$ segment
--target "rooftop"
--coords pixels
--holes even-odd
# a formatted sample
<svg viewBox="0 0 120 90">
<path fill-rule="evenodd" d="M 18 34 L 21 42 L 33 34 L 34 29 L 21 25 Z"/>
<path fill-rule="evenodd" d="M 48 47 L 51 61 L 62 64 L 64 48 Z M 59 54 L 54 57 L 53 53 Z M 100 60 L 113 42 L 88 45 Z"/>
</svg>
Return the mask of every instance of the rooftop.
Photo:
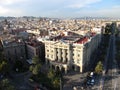
<svg viewBox="0 0 120 90">
<path fill-rule="evenodd" d="M 82 37 L 84 38 L 80 38 L 80 39 L 76 41 L 76 43 L 81 44 L 83 44 L 87 42 L 89 38 L 87 37 Z"/>
<path fill-rule="evenodd" d="M 82 44 L 86 43 L 89 39 L 89 38 L 94 36 L 97 34 L 93 32 L 86 33 L 86 35 L 84 36 L 71 32 L 67 32 L 69 33 L 66 35 L 63 34 L 63 33 L 57 36 L 52 37 L 51 36 L 49 40 L 54 41 L 60 41 L 66 43 L 75 43 Z"/>
<path fill-rule="evenodd" d="M 20 45 L 24 45 L 24 43 L 21 39 L 17 39 L 16 38 L 12 39 L 2 40 L 2 43 L 3 47 L 15 46 Z"/>
<path fill-rule="evenodd" d="M 36 47 L 40 46 L 42 43 L 43 42 L 39 42 L 35 40 L 29 40 L 31 41 L 27 41 L 26 43 L 31 46 Z"/>
</svg>

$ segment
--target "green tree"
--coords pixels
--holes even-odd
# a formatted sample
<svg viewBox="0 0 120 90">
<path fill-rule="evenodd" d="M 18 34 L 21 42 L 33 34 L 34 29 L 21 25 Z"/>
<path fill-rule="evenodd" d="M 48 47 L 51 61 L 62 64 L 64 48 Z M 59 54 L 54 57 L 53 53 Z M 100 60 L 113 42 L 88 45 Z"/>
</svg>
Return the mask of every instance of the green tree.
<svg viewBox="0 0 120 90">
<path fill-rule="evenodd" d="M 34 68 L 32 64 L 29 68 L 30 71 L 32 72 Z"/>
<path fill-rule="evenodd" d="M 32 60 L 33 65 L 30 66 L 29 69 L 34 75 L 38 75 L 41 69 L 41 63 L 38 57 L 39 56 L 34 56 Z"/>
<path fill-rule="evenodd" d="M 105 28 L 105 33 L 107 34 L 111 33 L 111 24 L 107 24 Z"/>
<path fill-rule="evenodd" d="M 54 81 L 53 79 L 52 83 L 54 87 L 55 88 L 59 89 L 60 85 L 60 78 L 56 77 L 55 79 L 54 77 Z"/>
<path fill-rule="evenodd" d="M 34 66 L 32 72 L 34 75 L 38 75 L 40 71 L 41 67 L 41 64 L 38 64 Z"/>
<path fill-rule="evenodd" d="M 34 64 L 36 64 L 40 63 L 39 57 L 38 56 L 34 56 L 32 60 L 33 65 Z"/>
<path fill-rule="evenodd" d="M 9 70 L 9 65 L 7 61 L 6 60 L 2 60 L 0 63 L 0 73 L 7 73 Z"/>
<path fill-rule="evenodd" d="M 95 72 L 99 74 L 103 71 L 103 65 L 101 61 L 100 60 L 97 64 L 97 66 L 95 68 Z"/>
<path fill-rule="evenodd" d="M 59 90 L 60 86 L 60 77 L 57 73 L 59 72 L 55 72 L 53 69 L 49 69 L 49 71 L 47 75 L 50 80 L 51 84 L 52 86 L 53 84 L 52 88 L 53 86 L 54 90 Z"/>
<path fill-rule="evenodd" d="M 14 86 L 9 83 L 11 82 L 7 79 L 3 79 L 0 83 L 0 90 L 15 90 Z"/>
<path fill-rule="evenodd" d="M 48 73 L 48 78 L 52 80 L 55 76 L 55 71 L 54 73 L 53 69 L 50 69 Z"/>
</svg>

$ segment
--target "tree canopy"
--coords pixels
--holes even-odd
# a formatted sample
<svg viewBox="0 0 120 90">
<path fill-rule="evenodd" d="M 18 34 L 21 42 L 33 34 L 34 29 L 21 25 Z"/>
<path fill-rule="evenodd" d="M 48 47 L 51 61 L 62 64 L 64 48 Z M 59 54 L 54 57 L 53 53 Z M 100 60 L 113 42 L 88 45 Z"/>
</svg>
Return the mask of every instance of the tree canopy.
<svg viewBox="0 0 120 90">
<path fill-rule="evenodd" d="M 40 71 L 41 67 L 41 64 L 38 64 L 34 66 L 32 72 L 34 75 L 38 75 Z"/>
<path fill-rule="evenodd" d="M 0 63 L 0 73 L 3 73 L 4 74 L 8 72 L 9 70 L 9 65 L 7 61 L 5 60 L 1 60 Z"/>
<path fill-rule="evenodd" d="M 36 64 L 40 63 L 39 57 L 38 56 L 34 56 L 32 60 L 33 65 L 34 64 Z"/>
<path fill-rule="evenodd" d="M 101 73 L 103 69 L 103 65 L 101 61 L 100 60 L 97 64 L 97 66 L 95 68 L 95 72 L 99 74 Z"/>
<path fill-rule="evenodd" d="M 33 65 L 30 66 L 29 69 L 34 75 L 38 75 L 41 69 L 41 63 L 38 56 L 34 56 L 32 60 Z"/>
<path fill-rule="evenodd" d="M 51 68 L 48 73 L 48 77 L 49 79 L 53 79 L 55 77 L 55 73 Z"/>
<path fill-rule="evenodd" d="M 3 79 L 0 83 L 0 90 L 15 90 L 14 86 L 9 83 L 11 82 L 7 79 Z"/>
<path fill-rule="evenodd" d="M 111 24 L 107 24 L 105 28 L 105 33 L 107 34 L 111 33 Z"/>
</svg>

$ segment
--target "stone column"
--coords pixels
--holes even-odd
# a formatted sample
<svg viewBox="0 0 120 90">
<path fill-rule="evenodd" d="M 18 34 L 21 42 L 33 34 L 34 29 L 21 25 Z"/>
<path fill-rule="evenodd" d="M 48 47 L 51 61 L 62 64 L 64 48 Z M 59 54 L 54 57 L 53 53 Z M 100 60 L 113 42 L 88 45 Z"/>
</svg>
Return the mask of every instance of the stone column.
<svg viewBox="0 0 120 90">
<path fill-rule="evenodd" d="M 68 68 L 66 66 L 65 69 L 65 74 L 67 74 L 68 70 L 67 72 Z"/>
<path fill-rule="evenodd" d="M 70 44 L 69 43 L 68 54 L 68 64 L 71 64 L 72 56 L 72 48 Z"/>
<path fill-rule="evenodd" d="M 63 64 L 66 60 L 66 50 L 64 49 L 62 49 L 63 55 L 62 53 L 63 60 Z"/>
<path fill-rule="evenodd" d="M 80 73 L 83 73 L 83 64 L 80 68 Z"/>
<path fill-rule="evenodd" d="M 68 49 L 68 62 L 66 63 L 70 64 L 71 60 L 71 51 L 72 50 Z"/>
<path fill-rule="evenodd" d="M 76 65 L 75 67 L 75 71 L 77 71 L 78 67 Z"/>
<path fill-rule="evenodd" d="M 58 48 L 58 61 L 61 61 L 61 50 L 62 49 Z"/>
<path fill-rule="evenodd" d="M 58 49 L 54 48 L 54 60 L 58 59 L 57 58 L 57 50 Z"/>
</svg>

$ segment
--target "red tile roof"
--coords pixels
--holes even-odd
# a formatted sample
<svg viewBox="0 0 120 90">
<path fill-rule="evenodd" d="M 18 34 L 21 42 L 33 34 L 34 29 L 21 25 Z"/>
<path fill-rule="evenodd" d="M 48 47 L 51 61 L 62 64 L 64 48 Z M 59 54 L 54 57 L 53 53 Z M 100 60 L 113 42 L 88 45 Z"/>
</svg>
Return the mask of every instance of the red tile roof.
<svg viewBox="0 0 120 90">
<path fill-rule="evenodd" d="M 88 41 L 88 37 L 84 37 L 82 38 L 77 41 L 76 42 L 76 43 L 83 44 L 87 42 Z"/>
</svg>

